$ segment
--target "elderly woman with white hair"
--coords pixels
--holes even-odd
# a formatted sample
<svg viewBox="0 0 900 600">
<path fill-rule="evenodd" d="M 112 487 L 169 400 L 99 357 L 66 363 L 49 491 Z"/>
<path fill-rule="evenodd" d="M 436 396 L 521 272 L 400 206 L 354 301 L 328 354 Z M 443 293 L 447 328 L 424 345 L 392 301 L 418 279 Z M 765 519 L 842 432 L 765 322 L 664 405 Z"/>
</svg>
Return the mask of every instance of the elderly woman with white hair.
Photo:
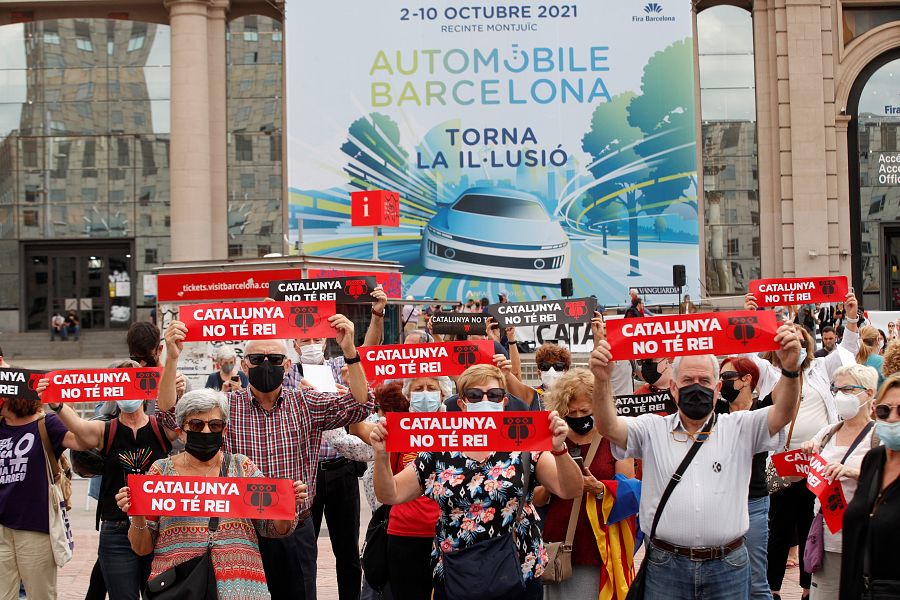
<svg viewBox="0 0 900 600">
<path fill-rule="evenodd" d="M 233 347 L 229 345 L 223 345 L 215 350 L 214 360 L 219 369 L 209 375 L 204 387 L 219 391 L 226 393 L 244 388 L 249 385 L 247 375 L 237 368 L 237 355 Z"/>
<path fill-rule="evenodd" d="M 831 389 L 837 413 L 842 420 L 836 424 L 824 427 L 801 447 L 810 454 L 819 454 L 827 463 L 825 474 L 832 481 L 839 481 L 848 505 L 855 495 L 863 458 L 869 450 L 879 445 L 872 418 L 872 406 L 878 387 L 878 372 L 872 367 L 859 364 L 852 364 L 836 369 Z M 820 503 L 817 499 L 815 507 L 816 517 L 810 530 L 811 537 L 817 529 L 823 540 L 824 551 L 821 567 L 812 573 L 810 596 L 812 600 L 839 599 L 842 547 L 842 532 L 832 533 L 823 523 Z"/>
<path fill-rule="evenodd" d="M 153 517 L 135 516 L 130 518 L 128 538 L 135 553 L 139 555 L 153 555 L 150 581 L 179 565 L 204 554 L 209 546 L 219 600 L 253 600 L 270 598 L 256 536 L 283 537 L 293 532 L 297 520 L 264 520 L 221 517 L 218 526 L 210 530 L 208 518 L 188 516 L 161 516 Z M 179 437 L 185 441 L 185 452 L 154 462 L 147 475 L 194 477 L 215 477 L 219 475 L 237 477 L 263 477 L 262 473 L 249 458 L 241 454 L 222 453 L 223 434 L 228 426 L 229 408 L 225 395 L 209 388 L 186 393 L 176 405 L 175 414 Z M 125 485 L 116 496 L 117 504 L 124 513 L 130 509 L 130 489 Z M 293 486 L 297 505 L 307 500 L 307 490 L 304 482 L 296 481 Z"/>
</svg>

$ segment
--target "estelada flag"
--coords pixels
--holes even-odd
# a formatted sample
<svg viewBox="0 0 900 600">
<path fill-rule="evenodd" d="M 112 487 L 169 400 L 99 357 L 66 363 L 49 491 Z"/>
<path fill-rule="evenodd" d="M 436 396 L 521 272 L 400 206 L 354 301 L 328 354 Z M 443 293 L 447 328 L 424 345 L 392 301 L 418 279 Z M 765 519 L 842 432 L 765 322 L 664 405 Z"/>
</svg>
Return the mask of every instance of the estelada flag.
<svg viewBox="0 0 900 600">
<path fill-rule="evenodd" d="M 781 278 L 750 280 L 749 291 L 755 296 L 758 306 L 780 306 L 829 302 L 843 302 L 849 290 L 847 276 L 830 276 L 828 277 Z"/>
<path fill-rule="evenodd" d="M 478 340 L 419 344 L 406 344 L 359 347 L 361 362 L 368 381 L 377 381 L 387 379 L 447 376 L 456 376 L 461 374 L 469 367 L 476 364 L 492 364 L 495 344 L 490 340 Z"/>
<path fill-rule="evenodd" d="M 146 367 L 134 369 L 99 369 L 51 371 L 46 376 L 50 383 L 42 395 L 42 402 L 46 403 L 127 400 L 139 399 L 144 400 L 152 400 L 157 398 L 162 368 L 156 367 Z"/>
<path fill-rule="evenodd" d="M 611 347 L 613 360 L 626 360 L 659 357 L 707 354 L 726 355 L 774 350 L 780 347 L 774 340 L 779 325 L 773 311 L 730 311 L 726 312 L 660 316 L 610 320 L 606 322 L 607 339 Z"/>
<path fill-rule="evenodd" d="M 605 489 L 602 499 L 599 503 L 594 494 L 585 494 L 585 509 L 601 558 L 599 600 L 625 600 L 635 575 L 634 566 L 634 553 L 637 528 L 635 515 L 639 509 L 640 482 L 617 474 L 613 480 L 602 480 Z"/>
<path fill-rule="evenodd" d="M 335 302 L 235 302 L 226 303 L 184 305 L 179 307 L 179 317 L 188 330 L 184 342 L 312 338 L 333 338 L 337 333 L 327 319 L 335 314 Z"/>
</svg>

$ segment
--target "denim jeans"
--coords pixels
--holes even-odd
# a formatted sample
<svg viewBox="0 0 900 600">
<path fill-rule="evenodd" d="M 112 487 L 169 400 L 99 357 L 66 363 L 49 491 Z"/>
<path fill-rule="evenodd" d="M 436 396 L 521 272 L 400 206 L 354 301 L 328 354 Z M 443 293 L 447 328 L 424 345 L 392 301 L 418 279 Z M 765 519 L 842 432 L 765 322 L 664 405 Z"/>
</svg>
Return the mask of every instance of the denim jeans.
<svg viewBox="0 0 900 600">
<path fill-rule="evenodd" d="M 109 600 L 139 600 L 141 590 L 150 575 L 152 559 L 152 553 L 146 556 L 138 556 L 132 549 L 127 536 L 130 522 L 126 521 L 103 521 L 100 528 L 98 558 L 106 585 Z"/>
<path fill-rule="evenodd" d="M 697 561 L 662 550 L 650 543 L 647 547 L 648 556 L 645 600 L 748 600 L 749 560 L 746 545 L 741 546 L 720 559 L 704 561 Z"/>
<path fill-rule="evenodd" d="M 770 502 L 769 496 L 748 499 L 749 521 L 749 528 L 745 536 L 745 544 L 748 551 L 750 563 L 750 600 L 773 600 L 767 577 L 768 551 L 768 515 Z"/>
</svg>

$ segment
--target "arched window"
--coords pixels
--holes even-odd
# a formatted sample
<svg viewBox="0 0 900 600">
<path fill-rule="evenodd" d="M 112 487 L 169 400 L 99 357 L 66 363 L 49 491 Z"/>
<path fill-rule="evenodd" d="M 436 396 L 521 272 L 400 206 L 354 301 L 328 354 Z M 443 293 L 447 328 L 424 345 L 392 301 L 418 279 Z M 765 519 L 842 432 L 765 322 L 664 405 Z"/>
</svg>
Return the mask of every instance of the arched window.
<svg viewBox="0 0 900 600">
<path fill-rule="evenodd" d="M 704 10 L 697 14 L 697 40 L 699 56 L 699 76 L 701 99 L 702 155 L 706 257 L 706 290 L 709 295 L 745 293 L 749 281 L 760 275 L 760 248 L 756 111 L 752 18 L 747 10 L 721 4 Z"/>
</svg>

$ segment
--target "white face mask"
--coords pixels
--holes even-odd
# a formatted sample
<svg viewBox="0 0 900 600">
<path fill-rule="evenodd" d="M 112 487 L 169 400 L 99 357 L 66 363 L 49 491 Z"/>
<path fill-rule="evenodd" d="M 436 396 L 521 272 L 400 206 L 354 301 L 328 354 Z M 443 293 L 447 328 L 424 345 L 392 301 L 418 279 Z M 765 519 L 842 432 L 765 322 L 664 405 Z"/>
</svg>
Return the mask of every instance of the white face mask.
<svg viewBox="0 0 900 600">
<path fill-rule="evenodd" d="M 438 412 L 442 405 L 440 391 L 426 391 L 414 391 L 410 393 L 410 412 Z"/>
<path fill-rule="evenodd" d="M 466 402 L 466 412 L 501 412 L 504 410 L 504 406 L 503 402 L 494 402 L 486 400 L 482 400 L 481 402 L 474 403 Z"/>
<path fill-rule="evenodd" d="M 843 393 L 845 392 L 839 392 L 834 396 L 835 402 L 836 413 L 844 420 L 850 419 L 856 416 L 862 403 L 859 400 L 858 395 Z"/>
<path fill-rule="evenodd" d="M 315 365 L 324 363 L 324 348 L 319 344 L 310 344 L 300 347 L 300 362 L 304 364 L 311 364 Z"/>
<path fill-rule="evenodd" d="M 551 390 L 556 381 L 562 374 L 551 367 L 551 368 L 546 371 L 541 371 L 540 376 L 541 381 L 543 386 L 546 390 Z"/>
</svg>

